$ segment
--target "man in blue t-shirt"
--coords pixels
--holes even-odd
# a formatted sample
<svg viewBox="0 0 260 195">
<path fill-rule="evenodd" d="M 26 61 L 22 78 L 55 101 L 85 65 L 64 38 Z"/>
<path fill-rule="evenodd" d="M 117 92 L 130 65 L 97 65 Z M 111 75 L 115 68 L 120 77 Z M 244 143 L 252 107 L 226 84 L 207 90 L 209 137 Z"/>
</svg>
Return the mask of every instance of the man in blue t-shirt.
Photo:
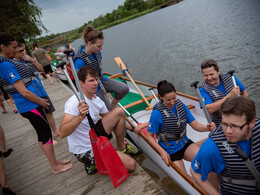
<svg viewBox="0 0 260 195">
<path fill-rule="evenodd" d="M 221 121 L 221 117 L 219 113 L 220 108 L 223 102 L 228 98 L 232 96 L 242 95 L 243 96 L 248 96 L 246 89 L 240 81 L 235 77 L 236 86 L 234 86 L 231 76 L 232 75 L 226 74 L 222 74 L 220 73 L 220 69 L 216 61 L 214 60 L 205 60 L 201 65 L 201 70 L 205 81 L 202 84 L 199 89 L 202 97 L 204 100 L 204 102 L 208 111 L 212 116 L 213 123 L 214 121 L 217 127 L 218 127 Z"/>
<path fill-rule="evenodd" d="M 259 194 L 259 189 L 257 189 L 257 182 L 253 175 L 236 152 L 235 148 L 238 147 L 243 150 L 256 168 L 259 175 L 260 169 L 260 153 L 259 149 L 260 145 L 260 139 L 259 135 L 260 131 L 260 120 L 256 119 L 255 104 L 250 98 L 241 96 L 232 96 L 225 101 L 221 106 L 222 124 L 210 134 L 208 139 L 203 143 L 199 151 L 191 164 L 191 174 L 199 185 L 209 194 L 219 194 L 219 190 L 218 187 L 214 186 L 208 176 L 209 173 L 213 172 L 217 174 L 222 194 Z"/>
</svg>

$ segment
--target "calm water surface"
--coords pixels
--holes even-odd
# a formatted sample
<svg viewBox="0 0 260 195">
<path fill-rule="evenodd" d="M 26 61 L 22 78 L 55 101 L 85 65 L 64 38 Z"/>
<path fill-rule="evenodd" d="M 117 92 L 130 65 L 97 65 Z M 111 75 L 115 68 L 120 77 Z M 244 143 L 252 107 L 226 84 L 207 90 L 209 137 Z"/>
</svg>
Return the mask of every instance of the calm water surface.
<svg viewBox="0 0 260 195">
<path fill-rule="evenodd" d="M 120 70 L 112 58 L 120 56 L 130 69 L 133 69 L 132 77 L 137 80 L 154 84 L 163 79 L 173 82 L 178 91 L 196 96 L 194 89 L 190 88 L 189 84 L 195 80 L 203 81 L 202 75 L 200 69 L 200 65 L 205 59 L 212 58 L 216 60 L 219 64 L 222 73 L 231 70 L 235 70 L 235 75 L 240 79 L 247 89 L 250 96 L 257 103 L 257 115 L 260 116 L 260 31 L 260 0 L 185 0 L 180 3 L 124 23 L 104 30 L 105 39 L 102 53 L 103 57 L 103 67 L 104 71 L 117 74 Z M 80 39 L 71 44 L 76 48 L 84 42 Z"/>
<path fill-rule="evenodd" d="M 104 30 L 105 40 L 102 53 L 103 57 L 103 67 L 104 71 L 117 74 L 120 70 L 112 58 L 120 56 L 129 68 L 133 70 L 132 77 L 138 80 L 156 85 L 158 81 L 165 79 L 173 83 L 176 87 L 178 91 L 195 96 L 195 90 L 188 86 L 195 80 L 203 81 L 202 75 L 200 69 L 200 64 L 206 59 L 211 58 L 216 60 L 219 64 L 222 73 L 231 70 L 235 70 L 235 74 L 242 82 L 247 89 L 250 97 L 256 102 L 257 110 L 257 115 L 260 116 L 260 26 L 260 0 L 185 0 L 180 3 L 124 23 L 108 29 Z M 76 48 L 84 42 L 80 39 L 71 44 Z"/>
</svg>

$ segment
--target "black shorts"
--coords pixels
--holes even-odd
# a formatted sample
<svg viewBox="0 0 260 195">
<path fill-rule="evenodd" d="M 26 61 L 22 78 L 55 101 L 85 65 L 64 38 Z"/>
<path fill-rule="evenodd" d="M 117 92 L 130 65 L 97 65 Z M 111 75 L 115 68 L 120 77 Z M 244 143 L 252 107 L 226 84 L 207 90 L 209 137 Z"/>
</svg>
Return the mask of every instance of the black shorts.
<svg viewBox="0 0 260 195">
<path fill-rule="evenodd" d="M 45 75 L 46 74 L 54 72 L 53 71 L 51 67 L 51 65 L 48 65 L 43 67 Z"/>
<path fill-rule="evenodd" d="M 107 134 L 103 126 L 102 121 L 103 120 L 99 120 L 96 124 L 96 128 L 98 131 L 100 135 L 100 136 L 104 136 L 108 138 L 109 140 L 113 137 L 112 134 L 111 132 L 111 134 Z"/>
<path fill-rule="evenodd" d="M 193 144 L 194 142 L 191 140 L 189 140 L 184 146 L 181 150 L 178 151 L 173 154 L 170 155 L 170 157 L 173 162 L 178 160 L 182 160 L 185 152 L 189 145 Z"/>
<path fill-rule="evenodd" d="M 49 105 L 50 104 L 48 108 L 45 109 L 46 114 L 49 113 L 51 113 L 55 111 L 55 109 L 49 97 L 50 96 L 46 96 L 41 98 L 48 100 Z"/>
</svg>

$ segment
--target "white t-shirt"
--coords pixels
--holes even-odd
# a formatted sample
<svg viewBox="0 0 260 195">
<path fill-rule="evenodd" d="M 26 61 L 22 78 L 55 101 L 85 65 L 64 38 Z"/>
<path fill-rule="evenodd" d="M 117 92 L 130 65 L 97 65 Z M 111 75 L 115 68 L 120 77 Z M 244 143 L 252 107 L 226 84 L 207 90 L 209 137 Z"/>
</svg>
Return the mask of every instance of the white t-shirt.
<svg viewBox="0 0 260 195">
<path fill-rule="evenodd" d="M 69 147 L 69 151 L 75 154 L 80 154 L 92 149 L 90 140 L 89 135 L 90 128 L 89 123 L 87 117 L 85 117 L 85 118 L 75 130 L 72 134 L 67 137 Z M 87 104 L 89 105 L 89 111 L 90 115 L 94 122 L 95 123 L 97 122 L 99 115 L 99 114 L 103 114 L 108 112 L 108 111 L 103 101 L 98 97 L 94 98 L 90 100 L 85 96 L 84 95 Z M 73 95 L 65 104 L 64 109 L 64 113 L 70 114 L 74 116 L 78 116 L 79 112 L 78 107 L 78 101 L 75 95 Z"/>
</svg>

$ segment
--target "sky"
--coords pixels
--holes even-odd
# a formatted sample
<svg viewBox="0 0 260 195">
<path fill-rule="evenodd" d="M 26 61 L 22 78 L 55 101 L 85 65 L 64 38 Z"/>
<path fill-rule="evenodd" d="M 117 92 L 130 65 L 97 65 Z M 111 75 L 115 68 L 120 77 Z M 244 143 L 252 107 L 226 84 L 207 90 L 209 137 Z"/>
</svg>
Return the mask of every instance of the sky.
<svg viewBox="0 0 260 195">
<path fill-rule="evenodd" d="M 43 25 L 50 31 L 46 33 L 43 29 L 41 36 L 53 34 L 60 33 L 72 30 L 81 26 L 85 23 L 96 18 L 101 15 L 105 15 L 107 13 L 111 13 L 115 9 L 117 9 L 119 5 L 123 5 L 125 0 L 34 0 L 35 5 L 41 8 L 42 15 L 41 20 Z"/>
</svg>

